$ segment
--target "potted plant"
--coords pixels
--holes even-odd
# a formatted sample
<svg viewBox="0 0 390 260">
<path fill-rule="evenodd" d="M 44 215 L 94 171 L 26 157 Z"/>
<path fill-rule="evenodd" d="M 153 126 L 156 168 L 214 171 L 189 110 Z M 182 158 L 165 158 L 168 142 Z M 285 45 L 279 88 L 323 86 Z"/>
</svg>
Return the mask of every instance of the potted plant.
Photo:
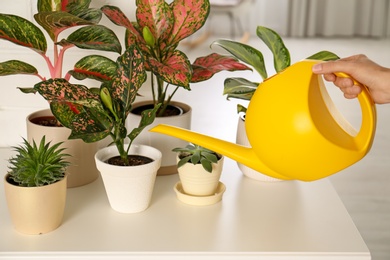
<svg viewBox="0 0 390 260">
<path fill-rule="evenodd" d="M 51 231 L 59 227 L 62 222 L 63 215 L 65 207 L 67 187 L 66 182 L 67 176 L 64 169 L 69 166 L 69 162 L 64 159 L 70 155 L 64 153 L 64 148 L 60 148 L 61 143 L 51 144 L 51 142 L 46 143 L 44 135 L 38 146 L 33 139 L 32 145 L 25 138 L 23 145 L 14 148 L 16 155 L 9 160 L 10 165 L 9 167 L 10 171 L 5 175 L 4 183 L 6 199 L 13 224 L 16 230 L 22 233 L 29 234 L 43 234 Z"/>
<path fill-rule="evenodd" d="M 226 50 L 235 57 L 244 63 L 250 66 L 265 80 L 269 77 L 266 68 L 262 52 L 255 48 L 246 44 L 234 41 L 221 39 L 213 42 L 211 46 L 220 46 Z M 274 67 L 277 74 L 282 71 L 290 65 L 290 54 L 281 37 L 276 32 L 269 28 L 261 26 L 258 26 L 256 32 L 257 35 L 272 52 L 274 60 Z M 261 83 L 257 82 L 253 82 L 244 78 L 235 77 L 225 79 L 224 84 L 224 89 L 223 94 L 227 95 L 227 99 L 234 98 L 249 101 L 258 87 L 261 87 Z M 249 142 L 246 135 L 245 124 L 245 113 L 247 108 L 243 105 L 239 104 L 237 106 L 237 111 L 240 115 L 238 121 L 236 141 L 238 144 L 250 146 Z M 279 179 L 273 178 L 262 174 L 242 164 L 238 163 L 240 169 L 244 175 L 253 179 L 263 181 L 278 181 Z M 339 57 L 333 53 L 328 51 L 321 51 L 307 58 L 308 59 L 325 60 L 323 61 L 340 59 Z"/>
<path fill-rule="evenodd" d="M 153 122 L 159 106 L 146 110 L 142 113 L 140 122 L 130 132 L 125 123 L 139 89 L 146 78 L 143 56 L 136 45 L 132 45 L 117 59 L 115 73 L 110 80 L 102 83 L 100 89 L 88 88 L 81 85 L 74 85 L 63 79 L 52 79 L 38 83 L 33 88 L 49 101 L 52 112 L 60 123 L 71 130 L 70 139 L 81 139 L 88 143 L 99 141 L 109 136 L 112 140 L 113 145 L 99 150 L 95 156 L 96 165 L 101 174 L 110 204 L 114 210 L 124 213 L 132 213 L 145 210 L 149 205 L 157 172 L 161 162 L 161 152 L 151 146 L 132 144 L 134 140 L 145 127 Z"/>
<path fill-rule="evenodd" d="M 29 49 L 36 53 L 48 67 L 49 76 L 42 75 L 34 66 L 23 61 L 15 60 L 0 62 L 0 76 L 23 74 L 37 77 L 39 82 L 51 78 L 63 78 L 69 81 L 72 75 L 77 78 L 87 75 L 101 80 L 106 79 L 107 75 L 102 78 L 101 74 L 97 73 L 97 65 L 104 67 L 106 71 L 110 73 L 110 66 L 113 62 L 103 56 L 91 55 L 76 63 L 75 69 L 63 75 L 63 66 L 65 55 L 72 48 L 106 51 L 121 54 L 121 45 L 114 32 L 106 27 L 98 24 L 102 16 L 101 9 L 89 8 L 91 0 L 78 1 L 52 0 L 38 0 L 37 5 L 38 12 L 33 16 L 39 27 L 25 18 L 10 14 L 0 14 L 0 38 Z M 80 186 L 91 182 L 98 177 L 98 172 L 94 164 L 93 156 L 98 148 L 97 144 L 86 144 L 78 140 L 66 140 L 70 133 L 69 129 L 60 126 L 48 109 L 33 113 L 27 117 L 27 138 L 30 142 L 34 139 L 39 140 L 45 134 L 47 139 L 56 142 L 62 142 L 68 153 L 72 154 L 71 165 L 68 169 L 68 187 Z M 20 87 L 19 89 L 26 93 L 36 93 L 35 89 L 31 87 Z M 49 55 L 48 41 L 45 36 L 44 31 L 48 34 L 52 43 L 52 51 Z M 68 30 L 72 32 L 65 38 L 60 40 L 60 34 Z"/>
<path fill-rule="evenodd" d="M 175 190 L 180 200 L 189 204 L 203 205 L 215 203 L 220 200 L 225 189 L 224 185 L 219 181 L 223 168 L 224 156 L 215 152 L 195 144 L 189 144 L 185 147 L 174 148 L 173 151 L 176 152 L 179 177 L 180 181 L 175 186 Z"/>
<path fill-rule="evenodd" d="M 210 8 L 209 0 L 175 0 L 168 3 L 164 0 L 142 0 L 137 2 L 136 17 L 136 22 L 131 22 L 119 8 L 107 5 L 102 7 L 104 14 L 114 23 L 127 29 L 125 42 L 127 46 L 137 44 L 140 48 L 145 58 L 146 64 L 146 70 L 150 72 L 150 87 L 151 101 L 146 101 L 135 104 L 134 109 L 129 117 L 129 121 L 138 121 L 139 114 L 146 107 L 152 107 L 158 104 L 162 104 L 158 111 L 156 120 L 150 128 L 158 124 L 169 124 L 189 129 L 191 122 L 191 107 L 186 104 L 174 100 L 174 95 L 180 89 L 190 90 L 190 84 L 206 80 L 222 70 L 245 70 L 250 68 L 239 62 L 235 58 L 223 56 L 215 53 L 202 57 L 197 58 L 192 65 L 184 52 L 178 49 L 181 41 L 195 33 L 204 25 L 209 14 Z M 170 152 L 172 148 L 186 145 L 184 141 L 152 133 L 145 131 L 137 140 L 142 143 L 146 142 L 164 152 L 162 166 L 159 175 L 177 173 L 175 155 Z"/>
</svg>

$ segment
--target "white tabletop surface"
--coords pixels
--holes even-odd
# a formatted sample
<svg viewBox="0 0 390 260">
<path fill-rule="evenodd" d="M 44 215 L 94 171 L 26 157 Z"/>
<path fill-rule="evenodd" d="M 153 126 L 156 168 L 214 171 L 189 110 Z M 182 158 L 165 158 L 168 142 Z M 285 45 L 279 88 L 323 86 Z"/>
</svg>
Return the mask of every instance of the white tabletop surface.
<svg viewBox="0 0 390 260">
<path fill-rule="evenodd" d="M 63 224 L 53 232 L 43 235 L 24 235 L 17 232 L 12 226 L 5 201 L 3 184 L 0 188 L 0 259 L 81 259 L 268 259 L 370 259 L 370 254 L 368 249 L 334 189 L 327 179 L 308 183 L 296 181 L 288 181 L 269 183 L 256 181 L 243 176 L 240 172 L 235 162 L 226 158 L 221 180 L 226 186 L 226 191 L 221 202 L 210 206 L 193 206 L 184 204 L 177 199 L 173 189 L 174 184 L 178 181 L 178 175 L 158 176 L 150 207 L 142 213 L 130 214 L 122 214 L 114 211 L 110 207 L 100 178 L 91 184 L 81 187 L 68 189 L 67 202 Z M 6 161 L 12 153 L 3 147 L 0 151 L 0 170 L 3 176 L 6 171 Z"/>
</svg>

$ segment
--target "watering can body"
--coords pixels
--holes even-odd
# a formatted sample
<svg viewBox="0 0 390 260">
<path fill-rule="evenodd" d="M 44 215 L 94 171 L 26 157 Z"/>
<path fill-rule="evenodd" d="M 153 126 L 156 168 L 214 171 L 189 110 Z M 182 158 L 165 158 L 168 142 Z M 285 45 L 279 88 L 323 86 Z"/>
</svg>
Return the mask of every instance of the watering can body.
<svg viewBox="0 0 390 260">
<path fill-rule="evenodd" d="M 370 149 L 374 138 L 376 125 L 376 114 L 375 105 L 366 87 L 363 85 L 363 91 L 358 97 L 361 109 L 362 119 L 360 130 L 356 131 L 342 116 L 337 110 L 327 92 L 321 76 L 313 74 L 311 69 L 314 64 L 321 61 L 309 60 L 304 60 L 292 65 L 283 71 L 267 79 L 259 85 L 250 101 L 246 115 L 245 125 L 249 142 L 252 146 L 249 148 L 182 129 L 164 125 L 157 126 L 150 131 L 171 135 L 202 146 L 220 153 L 260 172 L 275 178 L 308 181 L 318 180 L 333 174 L 355 163 L 365 156 Z"/>
</svg>

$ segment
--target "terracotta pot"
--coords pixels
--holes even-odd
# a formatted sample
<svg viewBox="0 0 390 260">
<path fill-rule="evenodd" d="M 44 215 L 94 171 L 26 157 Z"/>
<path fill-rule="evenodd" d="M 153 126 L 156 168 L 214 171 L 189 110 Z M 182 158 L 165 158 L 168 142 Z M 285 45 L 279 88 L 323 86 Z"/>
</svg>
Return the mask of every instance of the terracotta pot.
<svg viewBox="0 0 390 260">
<path fill-rule="evenodd" d="M 281 181 L 280 179 L 274 178 L 267 175 L 265 175 L 246 166 L 240 163 L 237 163 L 239 168 L 244 175 L 245 176 L 258 181 L 271 182 L 277 181 Z M 245 123 L 244 119 L 240 116 L 238 120 L 236 139 L 236 143 L 242 145 L 250 147 L 250 144 L 246 134 Z"/>
<path fill-rule="evenodd" d="M 101 174 L 106 192 L 111 208 L 122 213 L 134 213 L 146 210 L 149 206 L 154 187 L 157 172 L 161 164 L 161 159 L 162 155 L 160 151 L 152 147 L 143 145 L 135 145 L 133 144 L 130 149 L 129 154 L 136 154 L 151 158 L 154 161 L 147 164 L 135 166 L 117 166 L 106 163 L 109 158 L 119 155 L 116 146 L 110 146 L 99 150 L 95 156 L 96 164 Z"/>
<path fill-rule="evenodd" d="M 183 190 L 187 194 L 195 196 L 209 196 L 215 194 L 216 191 L 219 184 L 219 180 L 223 169 L 224 156 L 216 164 L 212 164 L 213 169 L 211 173 L 206 171 L 201 164 L 197 164 L 187 163 L 182 166 L 178 168 L 179 176 Z M 179 159 L 176 155 L 177 161 L 179 161 Z"/>
<path fill-rule="evenodd" d="M 62 222 L 66 202 L 67 182 L 67 177 L 55 183 L 48 185 L 37 187 L 22 187 L 11 184 L 7 181 L 9 174 L 5 176 L 4 184 L 6 199 L 12 222 L 16 230 L 25 234 L 43 234 L 54 230 L 60 226 Z"/>
<path fill-rule="evenodd" d="M 49 140 L 53 143 L 64 142 L 61 147 L 66 148 L 65 152 L 72 156 L 67 159 L 71 164 L 67 169 L 66 173 L 68 176 L 67 188 L 82 186 L 90 183 L 97 179 L 99 175 L 99 173 L 95 165 L 94 156 L 98 149 L 98 143 L 86 143 L 80 139 L 69 140 L 68 138 L 71 133 L 71 130 L 65 127 L 58 127 L 42 126 L 31 122 L 31 119 L 39 117 L 52 116 L 51 110 L 47 109 L 45 110 L 38 111 L 29 115 L 26 120 L 27 128 L 27 138 L 29 142 L 32 142 L 33 138 L 38 145 L 41 139 L 45 134 L 47 143 Z"/>
<path fill-rule="evenodd" d="M 160 170 L 159 168 L 158 175 L 168 175 L 177 173 L 176 154 L 172 150 L 173 148 L 186 146 L 189 143 L 180 139 L 156 133 L 149 132 L 150 129 L 159 124 L 166 124 L 189 129 L 191 128 L 191 119 L 192 111 L 191 107 L 183 103 L 177 102 L 171 102 L 172 105 L 177 106 L 183 109 L 183 114 L 178 116 L 164 117 L 156 117 L 153 123 L 145 128 L 135 140 L 134 143 L 148 145 L 156 148 L 161 151 L 163 155 Z M 127 128 L 132 129 L 139 124 L 140 116 L 132 113 L 130 113 L 127 122 Z M 151 104 L 150 100 L 149 101 L 136 102 L 133 106 L 133 109 L 144 105 Z"/>
</svg>

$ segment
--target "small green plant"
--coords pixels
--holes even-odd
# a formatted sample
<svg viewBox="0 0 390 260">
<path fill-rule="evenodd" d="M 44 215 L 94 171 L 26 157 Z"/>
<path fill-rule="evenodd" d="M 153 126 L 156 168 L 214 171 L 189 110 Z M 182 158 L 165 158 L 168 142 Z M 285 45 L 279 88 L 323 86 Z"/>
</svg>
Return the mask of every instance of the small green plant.
<svg viewBox="0 0 390 260">
<path fill-rule="evenodd" d="M 17 155 L 9 160 L 10 163 L 9 170 L 10 179 L 14 181 L 17 185 L 25 187 L 37 187 L 52 184 L 64 178 L 66 168 L 71 164 L 64 158 L 70 155 L 63 153 L 66 148 L 59 148 L 62 142 L 50 146 L 51 142 L 45 143 L 45 136 L 43 136 L 38 147 L 34 140 L 31 145 L 25 138 L 23 144 L 17 147 L 13 147 L 17 154 Z"/>
<path fill-rule="evenodd" d="M 229 40 L 217 40 L 212 43 L 212 47 L 214 45 L 220 46 L 244 63 L 249 65 L 260 75 L 263 80 L 267 80 L 268 76 L 262 52 L 255 48 L 246 44 Z M 281 37 L 273 30 L 259 25 L 256 30 L 257 35 L 272 52 L 274 60 L 274 67 L 277 74 L 290 66 L 291 61 L 290 54 Z M 223 95 L 227 95 L 227 99 L 233 98 L 250 101 L 258 86 L 262 84 L 258 82 L 253 82 L 243 78 L 233 77 L 235 78 L 227 78 L 224 83 L 224 90 Z M 305 59 L 313 59 L 326 61 L 340 59 L 337 55 L 328 51 L 321 51 Z M 239 104 L 237 106 L 237 113 L 246 112 L 246 107 Z"/>
<path fill-rule="evenodd" d="M 217 163 L 218 161 L 221 157 L 221 155 L 217 153 L 205 148 L 198 145 L 189 144 L 184 148 L 175 148 L 171 151 L 177 152 L 179 157 L 178 167 L 180 167 L 187 163 L 191 163 L 195 165 L 198 164 L 202 164 L 203 168 L 208 172 L 212 173 L 212 163 Z"/>
</svg>

